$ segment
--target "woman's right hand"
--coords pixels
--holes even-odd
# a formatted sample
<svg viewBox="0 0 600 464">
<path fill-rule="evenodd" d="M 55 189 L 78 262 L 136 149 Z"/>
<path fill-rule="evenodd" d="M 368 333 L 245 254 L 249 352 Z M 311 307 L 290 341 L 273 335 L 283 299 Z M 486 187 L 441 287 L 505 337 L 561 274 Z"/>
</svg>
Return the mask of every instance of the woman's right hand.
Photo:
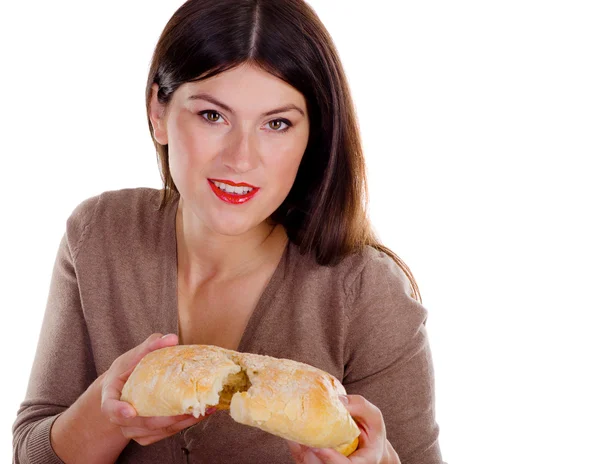
<svg viewBox="0 0 600 464">
<path fill-rule="evenodd" d="M 186 414 L 176 416 L 156 417 L 138 417 L 135 408 L 127 402 L 120 401 L 122 389 L 135 367 L 145 355 L 155 350 L 169 346 L 178 345 L 178 338 L 174 333 L 163 336 L 158 332 L 148 337 L 144 342 L 115 359 L 110 368 L 99 377 L 104 377 L 102 381 L 101 410 L 103 414 L 110 422 L 119 426 L 125 438 L 132 439 L 143 446 L 157 442 L 201 421 L 210 414 L 216 411 L 216 407 L 207 409 L 206 415 L 196 418 L 192 415 Z"/>
</svg>

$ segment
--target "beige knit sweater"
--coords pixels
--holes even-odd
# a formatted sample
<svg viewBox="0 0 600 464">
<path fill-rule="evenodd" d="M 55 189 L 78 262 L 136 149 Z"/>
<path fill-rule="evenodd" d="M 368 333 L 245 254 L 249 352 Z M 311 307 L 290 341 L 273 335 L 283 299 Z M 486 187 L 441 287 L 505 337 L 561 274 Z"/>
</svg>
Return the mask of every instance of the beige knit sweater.
<svg viewBox="0 0 600 464">
<path fill-rule="evenodd" d="M 176 227 L 177 196 L 163 212 L 158 210 L 160 190 L 140 188 L 107 192 L 82 202 L 69 217 L 56 259 L 45 316 L 28 388 L 13 427 L 15 463 L 62 463 L 53 451 L 49 439 L 52 422 L 82 394 L 96 377 L 108 369 L 115 358 L 144 341 L 152 332 L 178 333 Z M 341 380 L 349 394 L 361 394 L 382 410 L 389 439 L 404 464 L 441 464 L 435 415 L 433 368 L 425 327 L 426 309 L 410 297 L 408 281 L 398 266 L 386 255 L 371 248 L 347 258 L 334 267 L 319 266 L 309 255 L 300 255 L 297 247 L 290 243 L 251 317 L 238 350 L 301 361 L 323 369 Z M 120 456 L 118 463 L 293 463 L 284 440 L 234 421 L 223 411 L 202 422 L 160 442 L 144 447 L 131 440 Z"/>
</svg>

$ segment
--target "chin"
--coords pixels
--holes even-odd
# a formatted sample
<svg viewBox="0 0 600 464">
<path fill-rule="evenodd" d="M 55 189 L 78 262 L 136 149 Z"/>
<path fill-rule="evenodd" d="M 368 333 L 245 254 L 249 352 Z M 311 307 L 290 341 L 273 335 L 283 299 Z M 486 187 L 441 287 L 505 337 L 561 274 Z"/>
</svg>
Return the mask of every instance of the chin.
<svg viewBox="0 0 600 464">
<path fill-rule="evenodd" d="M 210 222 L 212 230 L 221 235 L 233 237 L 243 235 L 261 224 L 261 221 L 249 221 L 242 217 L 233 218 L 221 217 L 219 218 L 213 218 Z"/>
<path fill-rule="evenodd" d="M 206 212 L 205 219 L 210 228 L 216 233 L 226 236 L 234 237 L 243 235 L 255 229 L 268 227 L 265 223 L 271 215 L 265 214 L 264 205 L 254 204 L 253 207 L 245 208 L 242 204 L 240 207 L 234 206 L 229 206 L 218 208 L 209 208 Z"/>
</svg>

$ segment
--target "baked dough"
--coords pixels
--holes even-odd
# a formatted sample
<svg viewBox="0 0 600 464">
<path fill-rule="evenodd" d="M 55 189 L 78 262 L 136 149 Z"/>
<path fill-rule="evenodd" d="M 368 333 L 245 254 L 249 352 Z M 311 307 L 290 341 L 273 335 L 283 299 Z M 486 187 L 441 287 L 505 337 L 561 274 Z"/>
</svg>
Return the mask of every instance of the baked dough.
<svg viewBox="0 0 600 464">
<path fill-rule="evenodd" d="M 123 388 L 121 400 L 130 403 L 140 416 L 168 416 L 184 414 L 203 415 L 207 407 L 215 406 L 219 409 L 227 409 L 235 421 L 311 447 L 334 448 L 346 456 L 352 453 L 357 447 L 360 430 L 337 395 L 346 393 L 342 384 L 333 376 L 310 365 L 291 360 L 249 353 L 242 353 L 210 345 L 177 345 L 156 350 L 146 355 L 135 368 Z"/>
</svg>

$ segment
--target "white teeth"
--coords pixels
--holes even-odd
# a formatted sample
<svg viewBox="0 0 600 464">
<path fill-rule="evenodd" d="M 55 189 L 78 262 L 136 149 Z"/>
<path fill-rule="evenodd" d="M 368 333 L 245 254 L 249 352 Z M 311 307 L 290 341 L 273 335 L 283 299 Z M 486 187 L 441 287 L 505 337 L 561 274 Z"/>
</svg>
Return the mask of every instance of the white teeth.
<svg viewBox="0 0 600 464">
<path fill-rule="evenodd" d="M 253 190 L 253 188 L 247 187 L 237 187 L 231 186 L 217 181 L 213 182 L 219 189 L 228 193 L 232 193 L 242 195 L 246 194 Z"/>
</svg>

